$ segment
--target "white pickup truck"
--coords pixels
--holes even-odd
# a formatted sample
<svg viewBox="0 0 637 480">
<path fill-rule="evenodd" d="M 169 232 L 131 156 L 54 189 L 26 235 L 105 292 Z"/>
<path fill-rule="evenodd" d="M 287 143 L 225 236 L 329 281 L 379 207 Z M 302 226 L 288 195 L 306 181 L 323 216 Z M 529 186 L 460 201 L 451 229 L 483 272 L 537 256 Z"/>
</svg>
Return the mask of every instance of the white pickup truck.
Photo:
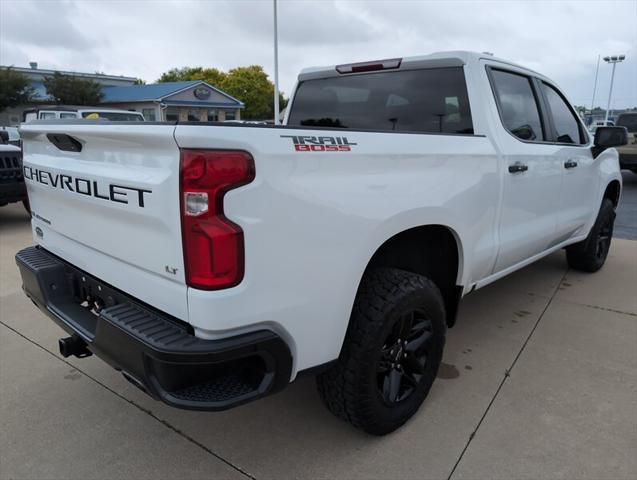
<svg viewBox="0 0 637 480">
<path fill-rule="evenodd" d="M 41 310 L 71 335 L 59 341 L 63 356 L 96 354 L 150 395 L 178 408 L 219 411 L 278 391 L 303 372 L 317 374 L 319 394 L 333 413 L 372 434 L 385 434 L 399 427 L 416 412 L 436 378 L 448 327 L 453 326 L 461 297 L 563 247 L 572 268 L 593 272 L 602 267 L 609 250 L 621 183 L 616 146 L 627 141 L 624 127 L 599 127 L 594 143 L 568 101 L 551 80 L 535 72 L 492 56 L 466 52 L 447 53 L 302 70 L 283 126 L 200 123 L 34 122 L 23 126 L 24 169 L 32 210 L 32 231 L 37 244 L 16 254 L 26 293 Z"/>
</svg>

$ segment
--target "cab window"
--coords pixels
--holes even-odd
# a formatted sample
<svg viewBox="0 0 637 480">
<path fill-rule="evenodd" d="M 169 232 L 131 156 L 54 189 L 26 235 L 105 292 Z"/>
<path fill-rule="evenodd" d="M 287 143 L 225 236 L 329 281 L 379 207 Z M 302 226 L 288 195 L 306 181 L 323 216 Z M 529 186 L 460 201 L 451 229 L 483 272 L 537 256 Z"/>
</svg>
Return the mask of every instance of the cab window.
<svg viewBox="0 0 637 480">
<path fill-rule="evenodd" d="M 418 70 L 410 70 L 389 72 L 385 71 L 308 80 L 301 82 L 295 94 L 287 125 L 298 126 L 312 126 L 398 132 L 464 134 L 474 134 L 473 126 L 464 72 L 461 66 Z"/>
<path fill-rule="evenodd" d="M 583 133 L 573 111 L 565 100 L 557 90 L 549 84 L 542 82 L 542 88 L 549 110 L 555 130 L 556 140 L 558 143 L 579 144 L 585 143 Z"/>
<path fill-rule="evenodd" d="M 495 94 L 499 113 L 505 128 L 515 136 L 524 141 L 544 141 L 545 137 L 540 115 L 537 99 L 534 92 L 530 78 L 524 75 L 496 69 L 490 69 L 490 77 Z"/>
</svg>

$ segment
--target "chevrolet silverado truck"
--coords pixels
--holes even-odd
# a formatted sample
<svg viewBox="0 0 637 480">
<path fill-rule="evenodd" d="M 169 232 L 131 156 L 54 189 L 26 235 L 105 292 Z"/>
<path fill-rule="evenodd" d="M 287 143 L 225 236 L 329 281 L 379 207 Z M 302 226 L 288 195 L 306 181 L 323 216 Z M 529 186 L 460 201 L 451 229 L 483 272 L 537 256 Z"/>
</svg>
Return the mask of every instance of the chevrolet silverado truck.
<svg viewBox="0 0 637 480">
<path fill-rule="evenodd" d="M 436 379 L 448 328 L 454 325 L 461 297 L 564 247 L 570 267 L 592 273 L 602 267 L 609 251 L 621 184 L 616 146 L 626 142 L 625 128 L 601 127 L 594 143 L 562 91 L 547 77 L 508 61 L 470 52 L 447 52 L 423 56 L 306 69 L 301 72 L 283 126 L 265 125 L 75 121 L 35 122 L 23 125 L 24 169 L 32 210 L 33 245 L 16 255 L 27 297 L 70 335 L 58 341 L 61 354 L 82 357 L 95 353 L 150 396 L 178 408 L 213 411 L 233 407 L 280 390 L 301 374 L 316 374 L 320 397 L 332 413 L 369 433 L 380 435 L 396 430 L 416 412 Z"/>
</svg>

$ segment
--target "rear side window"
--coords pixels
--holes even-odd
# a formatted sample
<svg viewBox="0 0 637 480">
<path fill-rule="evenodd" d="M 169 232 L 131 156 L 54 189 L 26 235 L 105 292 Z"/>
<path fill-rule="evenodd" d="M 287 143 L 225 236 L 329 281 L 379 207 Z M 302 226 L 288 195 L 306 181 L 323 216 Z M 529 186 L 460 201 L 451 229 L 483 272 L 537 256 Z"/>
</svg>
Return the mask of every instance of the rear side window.
<svg viewBox="0 0 637 480">
<path fill-rule="evenodd" d="M 531 83 L 531 79 L 526 76 L 504 71 L 491 69 L 491 77 L 502 121 L 507 130 L 520 139 L 528 141 L 544 141 L 544 135 L 537 101 Z"/>
<path fill-rule="evenodd" d="M 551 86 L 542 82 L 542 89 L 550 110 L 550 114 L 552 118 L 557 137 L 556 141 L 560 143 L 582 144 L 584 141 L 580 127 L 575 115 L 562 96 Z"/>
<path fill-rule="evenodd" d="M 621 126 L 626 127 L 629 132 L 633 133 L 637 133 L 637 113 L 633 114 L 620 114 L 616 123 L 617 126 Z"/>
<path fill-rule="evenodd" d="M 287 125 L 298 126 L 313 126 L 405 132 L 473 134 L 473 127 L 464 73 L 461 67 L 370 73 L 304 81 L 297 88 Z"/>
</svg>

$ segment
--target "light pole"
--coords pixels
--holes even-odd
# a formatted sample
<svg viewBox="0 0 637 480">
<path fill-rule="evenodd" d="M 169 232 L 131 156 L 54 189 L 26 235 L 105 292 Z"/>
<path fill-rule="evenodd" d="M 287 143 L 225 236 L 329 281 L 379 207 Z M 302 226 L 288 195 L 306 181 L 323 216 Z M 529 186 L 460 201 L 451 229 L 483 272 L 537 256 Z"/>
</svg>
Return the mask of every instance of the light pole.
<svg viewBox="0 0 637 480">
<path fill-rule="evenodd" d="M 610 110 L 612 93 L 614 78 L 616 64 L 624 60 L 626 55 L 615 55 L 613 56 L 608 56 L 604 57 L 604 61 L 613 65 L 612 69 L 611 80 L 608 99 L 604 125 L 606 125 L 608 121 L 609 113 Z"/>
<path fill-rule="evenodd" d="M 591 109 L 590 124 L 591 126 L 593 123 L 593 113 L 595 100 L 597 83 L 598 81 L 598 76 L 600 60 L 600 55 L 598 55 L 597 65 L 595 78 L 593 94 L 591 105 Z"/>
<path fill-rule="evenodd" d="M 278 33 L 277 10 L 277 0 L 273 0 L 274 14 L 274 124 L 277 125 L 280 123 L 279 118 L 279 98 L 278 75 Z"/>
</svg>

